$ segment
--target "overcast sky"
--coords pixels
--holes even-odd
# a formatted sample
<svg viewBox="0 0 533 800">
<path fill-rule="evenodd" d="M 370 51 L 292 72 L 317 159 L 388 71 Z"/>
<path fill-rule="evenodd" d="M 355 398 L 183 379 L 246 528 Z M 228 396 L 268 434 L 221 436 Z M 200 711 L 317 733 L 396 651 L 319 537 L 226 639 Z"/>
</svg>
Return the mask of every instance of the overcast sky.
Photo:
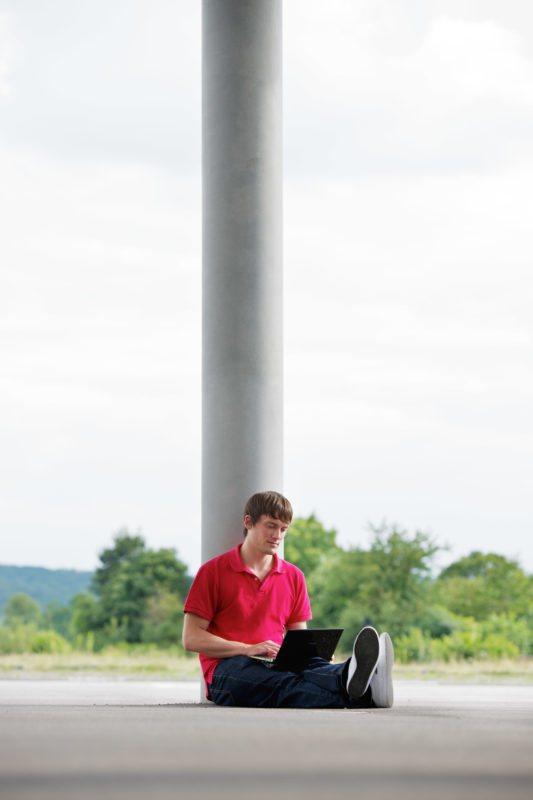
<svg viewBox="0 0 533 800">
<path fill-rule="evenodd" d="M 368 545 L 368 523 L 393 522 L 410 531 L 425 530 L 450 547 L 443 564 L 477 549 L 504 553 L 533 573 L 532 507 L 533 4 L 526 0 L 284 0 L 285 255 L 285 489 L 300 517 L 315 512 L 326 525 L 338 529 L 340 544 Z M 91 0 L 0 0 L 0 563 L 90 569 L 118 529 L 142 530 L 150 547 L 172 546 L 193 571 L 200 561 L 200 339 L 201 325 L 200 0 Z"/>
</svg>

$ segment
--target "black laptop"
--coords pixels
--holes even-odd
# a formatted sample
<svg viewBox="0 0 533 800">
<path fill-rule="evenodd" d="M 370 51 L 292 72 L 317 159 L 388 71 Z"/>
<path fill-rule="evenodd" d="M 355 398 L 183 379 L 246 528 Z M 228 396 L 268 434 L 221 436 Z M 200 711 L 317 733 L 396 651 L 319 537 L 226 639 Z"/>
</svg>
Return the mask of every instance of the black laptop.
<svg viewBox="0 0 533 800">
<path fill-rule="evenodd" d="M 275 658 L 257 657 L 270 668 L 286 671 L 298 671 L 303 668 L 309 659 L 318 656 L 330 662 L 344 629 L 339 628 L 291 629 L 287 630 L 281 646 Z"/>
</svg>

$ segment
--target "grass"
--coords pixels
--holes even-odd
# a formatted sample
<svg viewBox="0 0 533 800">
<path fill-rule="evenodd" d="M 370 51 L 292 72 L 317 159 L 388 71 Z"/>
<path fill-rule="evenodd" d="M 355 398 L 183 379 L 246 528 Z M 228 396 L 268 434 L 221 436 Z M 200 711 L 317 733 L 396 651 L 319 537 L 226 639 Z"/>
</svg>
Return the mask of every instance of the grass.
<svg viewBox="0 0 533 800">
<path fill-rule="evenodd" d="M 128 653 L 108 651 L 104 653 L 74 652 L 63 654 L 18 654 L 0 655 L 0 679 L 52 679 L 73 677 L 142 680 L 171 680 L 176 681 L 199 680 L 201 676 L 198 658 L 194 656 L 175 655 L 160 651 L 151 651 L 147 653 Z"/>
<path fill-rule="evenodd" d="M 0 655 L 0 679 L 16 679 L 20 680 L 71 678 L 98 679 L 192 681 L 201 679 L 201 673 L 197 657 L 169 653 L 161 650 L 152 650 L 148 652 L 130 653 L 110 649 L 103 653 L 73 652 L 62 654 L 20 654 Z M 442 682 L 481 683 L 504 683 L 524 684 L 533 683 L 533 658 L 521 658 L 513 660 L 487 661 L 469 661 L 395 664 L 394 677 L 401 680 L 436 680 Z"/>
<path fill-rule="evenodd" d="M 515 659 L 464 661 L 399 664 L 395 665 L 394 674 L 396 679 L 435 680 L 440 682 L 481 683 L 502 683 L 525 684 L 533 683 L 533 658 L 524 657 Z"/>
</svg>

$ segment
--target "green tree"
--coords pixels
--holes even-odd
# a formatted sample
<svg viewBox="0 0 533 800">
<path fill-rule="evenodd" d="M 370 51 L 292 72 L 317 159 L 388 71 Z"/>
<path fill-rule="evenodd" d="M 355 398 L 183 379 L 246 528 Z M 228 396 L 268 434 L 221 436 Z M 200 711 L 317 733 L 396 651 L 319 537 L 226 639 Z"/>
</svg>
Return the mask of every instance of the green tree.
<svg viewBox="0 0 533 800">
<path fill-rule="evenodd" d="M 147 600 L 145 614 L 142 621 L 141 638 L 143 642 L 152 643 L 165 647 L 180 645 L 184 620 L 183 603 L 177 595 L 161 587 Z"/>
<path fill-rule="evenodd" d="M 340 551 L 336 543 L 336 537 L 337 533 L 335 529 L 327 530 L 313 514 L 306 518 L 297 518 L 292 521 L 288 531 L 284 546 L 284 558 L 301 569 L 307 577 L 328 557 Z"/>
<path fill-rule="evenodd" d="M 25 593 L 16 593 L 9 598 L 4 607 L 3 612 L 3 624 L 10 628 L 14 628 L 20 625 L 32 624 L 40 625 L 42 621 L 42 613 L 39 604 Z"/>
<path fill-rule="evenodd" d="M 94 595 L 85 592 L 76 594 L 72 599 L 70 604 L 71 614 L 71 625 L 74 634 L 86 634 L 100 626 L 100 618 L 98 602 Z"/>
<path fill-rule="evenodd" d="M 130 642 L 139 642 L 142 636 L 143 622 L 147 612 L 148 599 L 162 589 L 183 600 L 190 587 L 191 579 L 187 574 L 186 565 L 177 558 L 175 549 L 148 550 L 142 536 L 132 536 L 126 531 L 121 531 L 115 538 L 113 547 L 102 552 L 100 558 L 102 565 L 95 573 L 93 589 L 98 598 L 98 605 L 93 609 L 95 628 L 113 630 L 113 638 L 121 637 Z"/>
<path fill-rule="evenodd" d="M 532 613 L 533 607 L 533 579 L 524 572 L 516 561 L 494 553 L 484 554 L 478 551 L 473 551 L 467 556 L 451 564 L 440 573 L 436 587 L 442 604 L 455 614 L 480 620 L 486 619 L 493 614 L 513 614 L 519 617 Z"/>
<path fill-rule="evenodd" d="M 106 588 L 111 582 L 114 576 L 120 569 L 125 564 L 135 559 L 144 553 L 146 547 L 144 538 L 139 535 L 132 536 L 127 529 L 121 529 L 114 537 L 114 543 L 112 547 L 103 550 L 99 555 L 101 565 L 96 571 L 93 577 L 92 587 L 96 595 L 100 596 L 104 593 Z"/>
<path fill-rule="evenodd" d="M 346 645 L 357 629 L 369 623 L 396 636 L 408 631 L 426 611 L 433 601 L 430 576 L 432 560 L 439 548 L 427 533 L 417 532 L 411 538 L 407 531 L 384 525 L 372 528 L 373 538 L 369 551 L 357 547 L 336 553 L 327 559 L 312 575 L 309 583 L 314 623 L 322 626 L 339 625 L 347 629 L 342 645 Z"/>
<path fill-rule="evenodd" d="M 73 631 L 71 626 L 72 618 L 72 607 L 69 605 L 63 606 L 53 601 L 47 604 L 44 616 L 44 622 L 47 629 L 52 630 L 58 633 L 65 639 L 69 640 L 72 636 Z"/>
</svg>

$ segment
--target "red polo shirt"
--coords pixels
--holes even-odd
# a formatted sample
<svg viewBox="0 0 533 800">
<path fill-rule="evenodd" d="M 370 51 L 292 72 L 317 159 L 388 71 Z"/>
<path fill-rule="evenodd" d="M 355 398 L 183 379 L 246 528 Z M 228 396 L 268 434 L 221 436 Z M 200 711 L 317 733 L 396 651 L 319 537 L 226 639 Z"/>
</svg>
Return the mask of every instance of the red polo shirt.
<svg viewBox="0 0 533 800">
<path fill-rule="evenodd" d="M 227 640 L 253 644 L 268 640 L 281 644 L 285 628 L 292 624 L 311 619 L 310 603 L 302 571 L 275 555 L 273 568 L 262 583 L 241 561 L 240 546 L 204 564 L 197 573 L 185 603 L 184 611 L 196 614 L 209 621 L 208 631 Z M 210 683 L 215 668 L 221 659 L 200 654 L 200 660 L 206 684 Z"/>
</svg>

